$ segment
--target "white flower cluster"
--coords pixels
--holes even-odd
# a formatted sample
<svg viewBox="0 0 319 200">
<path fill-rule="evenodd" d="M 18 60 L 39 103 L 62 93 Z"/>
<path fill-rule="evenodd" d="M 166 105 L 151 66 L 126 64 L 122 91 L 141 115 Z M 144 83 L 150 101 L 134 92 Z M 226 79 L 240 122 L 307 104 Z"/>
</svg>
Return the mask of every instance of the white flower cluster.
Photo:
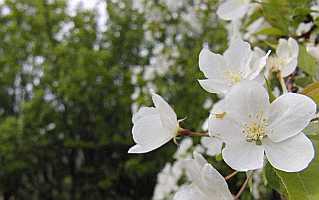
<svg viewBox="0 0 319 200">
<path fill-rule="evenodd" d="M 307 168 L 314 157 L 314 148 L 312 143 L 303 132 L 310 122 L 316 115 L 316 105 L 314 101 L 305 95 L 287 92 L 283 78 L 292 74 L 296 69 L 298 62 L 299 48 L 298 43 L 294 38 L 279 39 L 275 54 L 270 56 L 270 51 L 266 53 L 256 46 L 253 50 L 249 43 L 242 40 L 239 34 L 234 34 L 230 42 L 229 47 L 222 55 L 211 52 L 208 48 L 203 48 L 199 55 L 199 68 L 207 78 L 198 82 L 208 92 L 218 94 L 222 99 L 215 104 L 208 119 L 208 134 L 193 132 L 180 126 L 176 114 L 170 105 L 158 94 L 152 93 L 153 107 L 142 107 L 133 117 L 133 139 L 137 144 L 129 149 L 129 153 L 145 153 L 160 147 L 172 139 L 176 141 L 176 136 L 189 136 L 194 135 L 206 136 L 201 139 L 201 144 L 205 147 L 207 155 L 214 156 L 221 153 L 223 159 L 228 166 L 237 171 L 245 172 L 260 169 L 268 162 L 275 168 L 287 172 L 298 172 Z M 234 198 L 230 192 L 223 176 L 195 150 L 192 159 L 187 153 L 192 145 L 191 140 L 184 140 L 181 146 L 175 155 L 176 165 L 167 165 L 159 175 L 158 182 L 154 195 L 154 199 L 161 199 L 168 198 L 176 200 L 189 200 L 193 199 L 204 200 L 221 199 L 225 200 Z M 223 20 L 235 20 L 244 16 L 253 5 L 250 0 L 226 0 L 219 6 L 217 13 Z M 265 77 L 269 78 L 275 72 L 284 92 L 272 101 L 265 86 Z M 181 188 L 177 184 L 183 170 L 186 174 L 191 184 L 184 184 Z M 173 4 L 174 10 L 179 8 L 179 4 Z"/>
</svg>

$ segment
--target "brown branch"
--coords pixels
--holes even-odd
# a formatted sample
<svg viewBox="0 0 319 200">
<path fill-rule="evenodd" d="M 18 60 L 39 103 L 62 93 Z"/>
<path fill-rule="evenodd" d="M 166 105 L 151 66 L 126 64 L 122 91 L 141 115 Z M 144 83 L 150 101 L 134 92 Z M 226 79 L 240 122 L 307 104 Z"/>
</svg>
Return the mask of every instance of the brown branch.
<svg viewBox="0 0 319 200">
<path fill-rule="evenodd" d="M 230 179 L 238 173 L 238 171 L 235 171 L 225 177 L 224 178 L 225 180 L 229 180 Z"/>
<path fill-rule="evenodd" d="M 209 132 L 194 132 L 188 129 L 184 129 L 182 128 L 178 131 L 178 135 L 181 136 L 209 136 L 208 133 Z"/>
<path fill-rule="evenodd" d="M 251 178 L 252 174 L 251 174 L 248 176 L 247 177 L 245 181 L 238 192 L 234 198 L 234 200 L 239 200 L 239 198 L 244 191 L 248 183 L 250 178 Z"/>
</svg>

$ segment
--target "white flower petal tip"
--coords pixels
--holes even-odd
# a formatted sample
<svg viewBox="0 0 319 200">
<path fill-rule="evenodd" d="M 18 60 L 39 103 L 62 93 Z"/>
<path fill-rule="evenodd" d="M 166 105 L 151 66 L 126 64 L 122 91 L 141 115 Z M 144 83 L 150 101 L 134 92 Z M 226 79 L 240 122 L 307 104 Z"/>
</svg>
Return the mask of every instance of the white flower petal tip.
<svg viewBox="0 0 319 200">
<path fill-rule="evenodd" d="M 315 155 L 314 147 L 310 139 L 309 139 L 302 133 L 297 135 L 284 141 L 279 143 L 275 143 L 270 141 L 266 141 L 265 150 L 267 158 L 271 165 L 278 169 L 282 171 L 289 172 L 298 172 L 303 170 L 307 168 L 313 159 Z"/>
<path fill-rule="evenodd" d="M 205 48 L 201 50 L 199 57 L 199 68 L 204 74 L 207 79 L 199 80 L 199 84 L 200 84 L 202 88 L 211 93 L 215 93 L 225 95 L 234 86 L 245 80 L 252 80 L 256 79 L 265 66 L 266 62 L 269 52 L 267 54 L 258 52 L 254 50 L 252 50 L 250 44 L 246 42 L 239 38 L 236 38 L 230 42 L 229 48 L 225 51 L 223 55 L 217 54 L 214 53 Z"/>
<path fill-rule="evenodd" d="M 206 149 L 206 154 L 210 156 L 214 156 L 220 154 L 222 149 L 223 141 L 215 137 L 202 137 L 201 139 L 201 143 Z"/>
<path fill-rule="evenodd" d="M 273 101 L 270 107 L 269 115 L 268 126 L 269 131 L 268 136 L 273 142 L 280 142 L 298 134 L 305 128 L 307 127 L 310 122 L 315 116 L 317 107 L 315 102 L 310 98 L 306 96 L 301 94 L 291 93 L 286 94 L 282 95 Z"/>
<path fill-rule="evenodd" d="M 194 200 L 192 199 L 201 200 L 221 200 L 219 199 L 228 200 L 232 200 L 233 197 L 228 188 L 228 186 L 223 176 L 214 168 L 207 162 L 201 154 L 194 152 L 194 159 L 190 159 L 185 161 L 186 171 L 188 177 L 192 182 L 192 184 L 180 188 L 174 196 L 173 200 Z"/>
<path fill-rule="evenodd" d="M 244 81 L 231 89 L 224 99 L 223 108 L 227 114 L 222 120 L 215 118 L 211 118 L 210 129 L 215 131 L 218 135 L 225 143 L 225 147 L 222 152 L 223 160 L 232 168 L 239 171 L 247 171 L 262 168 L 264 164 L 264 159 L 265 155 L 273 167 L 288 172 L 294 172 L 302 170 L 306 168 L 314 157 L 314 149 L 310 140 L 301 132 L 310 122 L 315 115 L 316 111 L 316 104 L 310 98 L 300 94 L 292 93 L 288 93 L 281 96 L 270 104 L 268 94 L 264 87 L 256 82 L 252 81 Z"/>
<path fill-rule="evenodd" d="M 153 150 L 163 145 L 175 137 L 177 133 L 179 126 L 176 114 L 174 111 L 164 99 L 156 93 L 152 93 L 152 99 L 155 107 L 142 107 L 137 113 L 133 115 L 132 120 L 133 124 L 134 124 L 132 129 L 133 139 L 135 142 L 137 144 L 129 149 L 128 153 L 145 153 Z"/>
<path fill-rule="evenodd" d="M 247 12 L 250 7 L 250 0 L 227 0 L 220 4 L 217 10 L 217 14 L 221 19 L 226 20 L 234 20 L 242 18 Z"/>
</svg>

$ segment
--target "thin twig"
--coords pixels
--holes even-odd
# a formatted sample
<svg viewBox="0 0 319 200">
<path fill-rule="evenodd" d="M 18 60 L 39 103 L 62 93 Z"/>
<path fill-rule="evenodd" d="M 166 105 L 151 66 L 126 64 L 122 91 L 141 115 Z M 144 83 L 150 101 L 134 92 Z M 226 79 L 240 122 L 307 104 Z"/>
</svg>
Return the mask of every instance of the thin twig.
<svg viewBox="0 0 319 200">
<path fill-rule="evenodd" d="M 251 178 L 252 174 L 248 176 L 247 177 L 245 181 L 238 192 L 234 198 L 234 200 L 239 200 L 239 198 L 244 191 L 248 183 L 250 178 Z"/>
<path fill-rule="evenodd" d="M 234 176 L 239 172 L 237 171 L 235 171 L 225 177 L 223 178 L 226 180 L 228 180 Z"/>
<path fill-rule="evenodd" d="M 194 132 L 188 129 L 181 129 L 178 131 L 178 135 L 183 136 L 209 136 L 208 133 L 209 132 Z"/>
</svg>

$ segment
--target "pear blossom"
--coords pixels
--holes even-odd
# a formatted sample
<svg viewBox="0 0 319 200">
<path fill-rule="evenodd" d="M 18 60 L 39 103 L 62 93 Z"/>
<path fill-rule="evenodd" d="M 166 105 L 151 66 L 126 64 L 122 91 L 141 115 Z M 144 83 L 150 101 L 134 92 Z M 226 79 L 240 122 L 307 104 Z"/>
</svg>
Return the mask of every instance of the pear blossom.
<svg viewBox="0 0 319 200">
<path fill-rule="evenodd" d="M 308 23 L 303 22 L 299 24 L 297 28 L 296 33 L 299 37 L 300 36 L 305 33 L 306 33 L 311 30 L 311 29 L 314 25 L 313 22 L 306 22 Z"/>
<path fill-rule="evenodd" d="M 177 162 L 176 161 L 173 165 L 169 163 L 168 162 L 165 166 L 157 176 L 157 182 L 152 199 L 155 200 L 163 200 L 169 198 L 167 197 L 172 197 L 179 187 L 178 186 L 178 180 L 179 180 L 182 173 L 182 171 L 181 161 Z M 178 173 L 175 173 L 176 169 L 181 169 Z"/>
<path fill-rule="evenodd" d="M 134 146 L 129 149 L 128 153 L 145 153 L 153 150 L 163 145 L 169 141 L 176 136 L 179 128 L 179 125 L 176 114 L 170 106 L 162 97 L 157 94 L 153 93 L 152 98 L 155 107 L 142 107 L 137 113 L 133 115 L 132 121 L 134 125 L 132 129 L 133 138 L 136 143 Z"/>
<path fill-rule="evenodd" d="M 271 103 L 269 101 L 269 97 L 265 88 L 259 84 L 253 81 L 245 81 L 233 88 L 225 98 L 224 103 L 223 117 L 216 117 L 211 124 L 214 134 L 223 139 L 226 145 L 222 151 L 222 155 L 225 162 L 232 168 L 239 171 L 245 171 L 263 168 L 264 157 L 266 156 L 270 164 L 277 169 L 288 172 L 295 172 L 300 171 L 306 168 L 314 157 L 314 149 L 311 141 L 305 135 L 302 131 L 309 123 L 316 113 L 316 104 L 308 97 L 300 94 L 292 93 L 287 93 L 280 96 Z"/>
<path fill-rule="evenodd" d="M 174 155 L 174 159 L 175 158 L 177 159 L 182 158 L 187 155 L 188 150 L 192 147 L 193 143 L 192 139 L 190 138 L 186 138 L 184 139 L 180 142 L 180 143 L 178 148 Z"/>
<path fill-rule="evenodd" d="M 310 14 L 313 18 L 313 20 L 316 20 L 318 18 L 319 14 L 318 15 L 319 8 L 319 4 L 317 0 L 314 5 L 310 8 L 312 12 Z"/>
<path fill-rule="evenodd" d="M 220 154 L 222 150 L 223 141 L 215 134 L 212 128 L 212 124 L 211 123 L 215 121 L 211 119 L 216 118 L 216 114 L 214 113 L 222 113 L 223 111 L 224 101 L 223 99 L 214 104 L 214 105 L 211 111 L 211 113 L 207 120 L 208 132 L 210 136 L 208 137 L 203 137 L 201 138 L 201 142 L 202 146 L 206 148 L 206 154 L 212 156 L 214 156 Z"/>
<path fill-rule="evenodd" d="M 287 39 L 289 40 L 283 39 L 279 39 L 279 43 L 276 50 L 276 55 L 274 56 L 269 57 L 267 64 L 267 67 L 269 71 L 278 71 L 280 72 L 282 77 L 286 77 L 290 75 L 290 74 L 294 72 L 297 66 L 298 62 L 299 47 L 297 41 L 292 38 Z"/>
<path fill-rule="evenodd" d="M 221 19 L 226 20 L 233 20 L 241 18 L 248 12 L 251 7 L 251 0 L 225 0 L 224 2 L 220 4 L 217 10 L 217 14 Z"/>
<path fill-rule="evenodd" d="M 319 46 L 317 45 L 311 44 L 307 44 L 306 48 L 308 53 L 313 57 L 315 58 L 318 63 L 319 61 Z"/>
<path fill-rule="evenodd" d="M 207 91 L 212 93 L 225 94 L 235 85 L 239 83 L 244 80 L 252 80 L 256 79 L 266 64 L 266 60 L 268 56 L 269 52 L 265 55 L 260 55 L 260 52 L 251 50 L 250 44 L 244 41 L 239 38 L 235 38 L 237 39 L 232 40 L 228 49 L 224 53 L 223 55 L 217 54 L 214 53 L 205 48 L 201 50 L 199 57 L 199 65 L 200 69 L 204 74 L 208 78 L 204 80 L 199 80 L 200 85 Z"/>
<path fill-rule="evenodd" d="M 201 143 L 204 148 L 205 146 L 206 152 L 206 154 L 210 156 L 214 156 L 220 154 L 222 149 L 223 141 L 218 138 L 214 137 L 202 137 L 201 139 Z"/>
<path fill-rule="evenodd" d="M 223 176 L 214 168 L 198 153 L 194 151 L 194 159 L 189 159 L 184 161 L 187 175 L 192 182 L 190 185 L 186 185 L 179 189 L 172 200 L 195 200 L 193 199 L 200 200 L 232 200 L 233 197 L 228 188 L 228 186 Z"/>
</svg>

